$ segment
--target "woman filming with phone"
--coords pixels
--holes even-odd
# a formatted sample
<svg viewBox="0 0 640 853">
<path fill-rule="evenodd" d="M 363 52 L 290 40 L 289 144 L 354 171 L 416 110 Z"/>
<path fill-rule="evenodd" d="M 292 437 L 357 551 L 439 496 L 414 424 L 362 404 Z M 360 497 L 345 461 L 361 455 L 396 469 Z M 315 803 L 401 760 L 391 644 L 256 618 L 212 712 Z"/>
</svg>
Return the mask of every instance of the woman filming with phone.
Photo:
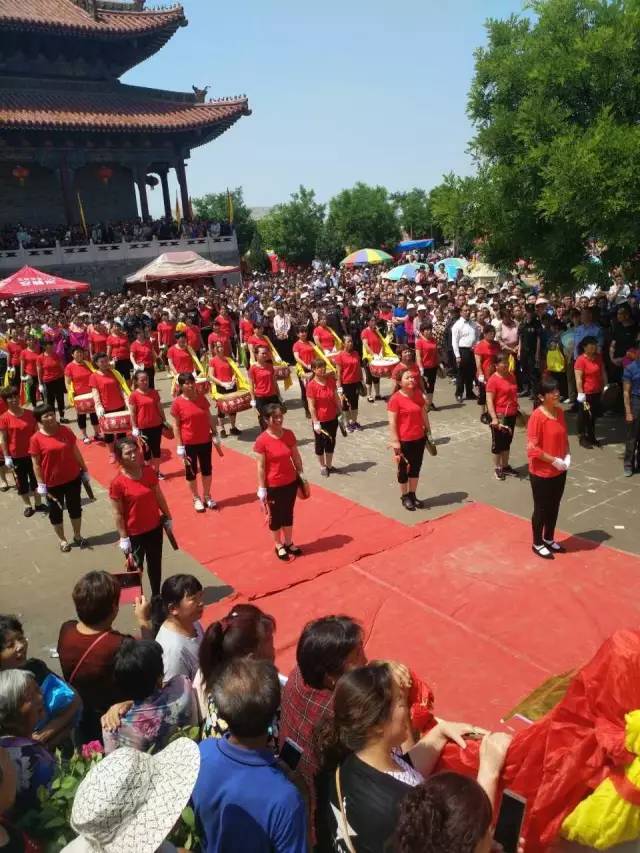
<svg viewBox="0 0 640 853">
<path fill-rule="evenodd" d="M 141 452 L 135 439 L 131 437 L 117 440 L 115 447 L 115 453 L 121 470 L 111 483 L 109 491 L 116 527 L 120 537 L 119 547 L 126 556 L 132 555 L 134 561 L 141 570 L 146 557 L 147 569 L 152 596 L 159 594 L 162 574 L 163 527 L 170 531 L 172 527 L 171 513 L 153 467 L 143 461 Z"/>
</svg>

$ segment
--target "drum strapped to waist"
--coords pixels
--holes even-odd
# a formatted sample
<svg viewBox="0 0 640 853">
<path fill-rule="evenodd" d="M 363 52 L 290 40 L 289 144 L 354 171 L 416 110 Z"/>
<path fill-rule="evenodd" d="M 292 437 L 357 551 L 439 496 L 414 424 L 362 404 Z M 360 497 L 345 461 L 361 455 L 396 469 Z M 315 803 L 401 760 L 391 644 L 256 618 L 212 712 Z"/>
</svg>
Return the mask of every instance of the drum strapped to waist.
<svg viewBox="0 0 640 853">
<path fill-rule="evenodd" d="M 282 381 L 288 379 L 290 375 L 290 369 L 289 365 L 283 363 L 274 365 L 274 378 L 278 381 Z"/>
<path fill-rule="evenodd" d="M 245 411 L 251 408 L 251 395 L 249 391 L 243 390 L 237 390 L 216 398 L 217 409 L 220 414 L 234 414 L 241 411 Z"/>
<path fill-rule="evenodd" d="M 86 394 L 78 395 L 74 396 L 74 407 L 78 413 L 86 414 L 95 412 L 95 402 L 92 393 L 88 393 Z"/>
<path fill-rule="evenodd" d="M 205 377 L 197 377 L 195 380 L 195 393 L 200 396 L 205 396 L 210 393 L 211 387 L 209 380 Z M 176 379 L 172 386 L 172 396 L 175 397 L 180 393 L 180 387 Z"/>
<path fill-rule="evenodd" d="M 378 378 L 391 376 L 394 368 L 398 365 L 399 361 L 398 357 L 384 357 L 378 356 L 373 358 L 369 363 L 371 375 Z"/>
<path fill-rule="evenodd" d="M 99 425 L 101 433 L 105 434 L 109 434 L 131 432 L 131 418 L 128 410 L 117 411 L 106 413 L 99 420 Z"/>
</svg>

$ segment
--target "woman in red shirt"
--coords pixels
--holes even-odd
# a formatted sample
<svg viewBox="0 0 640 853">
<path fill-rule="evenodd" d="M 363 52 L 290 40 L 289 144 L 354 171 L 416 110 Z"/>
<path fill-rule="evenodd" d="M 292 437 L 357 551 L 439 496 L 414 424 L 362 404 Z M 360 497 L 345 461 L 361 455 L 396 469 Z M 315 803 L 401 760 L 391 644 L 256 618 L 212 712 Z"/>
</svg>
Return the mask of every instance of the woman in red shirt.
<svg viewBox="0 0 640 853">
<path fill-rule="evenodd" d="M 382 340 L 377 329 L 375 317 L 370 317 L 367 323 L 367 327 L 360 334 L 363 351 L 363 359 L 365 367 L 365 374 L 368 393 L 368 401 L 372 403 L 376 400 L 381 400 L 380 389 L 380 379 L 371 374 L 369 363 L 370 359 L 368 356 L 374 357 L 381 354 L 383 347 Z"/>
<path fill-rule="evenodd" d="M 177 455 L 183 459 L 185 464 L 185 476 L 191 492 L 196 512 L 203 513 L 206 508 L 215 509 L 217 505 L 210 494 L 212 475 L 212 438 L 219 447 L 220 440 L 217 434 L 217 418 L 210 410 L 210 402 L 207 396 L 197 394 L 195 379 L 191 373 L 181 373 L 178 377 L 178 385 L 180 392 L 171 406 L 171 413 L 176 424 Z M 202 501 L 198 495 L 196 478 L 199 468 L 201 474 L 203 494 Z"/>
<path fill-rule="evenodd" d="M 80 346 L 75 346 L 72 353 L 72 361 L 65 366 L 64 374 L 67 386 L 67 393 L 71 394 L 71 385 L 74 397 L 92 393 L 90 382 L 93 371 L 89 365 L 86 351 Z M 77 412 L 77 423 L 83 438 L 83 443 L 88 444 L 92 441 L 87 434 L 87 412 Z M 98 423 L 98 418 L 94 410 L 88 414 L 94 431 L 94 439 L 98 440 L 99 436 Z"/>
<path fill-rule="evenodd" d="M 170 347 L 167 354 L 169 369 L 175 380 L 182 373 L 197 373 L 197 368 L 194 359 L 189 349 L 186 335 L 183 331 L 176 334 L 176 343 Z"/>
<path fill-rule="evenodd" d="M 428 411 L 439 411 L 433 403 L 433 398 L 439 364 L 439 356 L 437 342 L 433 333 L 431 321 L 424 321 L 421 325 L 419 334 L 416 341 L 416 358 L 418 366 L 422 373 L 425 390 L 425 397 Z"/>
<path fill-rule="evenodd" d="M 313 331 L 313 335 L 314 341 L 318 347 L 326 353 L 333 352 L 336 348 L 336 342 L 334 334 L 327 324 L 327 316 L 321 315 L 318 320 L 318 324 Z"/>
<path fill-rule="evenodd" d="M 577 429 L 580 436 L 579 442 L 582 447 L 591 450 L 593 446 L 600 447 L 601 443 L 596 439 L 595 430 L 596 419 L 601 413 L 601 395 L 607 383 L 607 374 L 602 356 L 598 351 L 598 343 L 596 337 L 588 336 L 581 341 L 582 353 L 575 361 L 574 366 L 577 394 L 578 413 L 577 418 Z"/>
<path fill-rule="evenodd" d="M 139 327 L 136 331 L 136 340 L 131 344 L 130 351 L 130 359 L 133 370 L 144 370 L 148 378 L 148 387 L 154 390 L 155 366 L 156 352 L 150 339 L 148 331 L 145 327 Z"/>
<path fill-rule="evenodd" d="M 225 355 L 230 357 L 232 350 L 232 341 L 235 336 L 235 331 L 232 318 L 226 305 L 221 306 L 219 315 L 215 319 L 214 326 L 223 337 L 225 346 Z"/>
<path fill-rule="evenodd" d="M 21 375 L 21 353 L 26 347 L 26 341 L 22 336 L 22 330 L 17 327 L 14 332 L 13 336 L 7 341 L 8 363 L 9 377 L 11 382 L 15 387 L 19 388 Z"/>
<path fill-rule="evenodd" d="M 6 409 L 0 416 L 0 445 L 4 458 L 4 467 L 14 470 L 18 494 L 25 505 L 24 516 L 31 517 L 36 511 L 45 509 L 40 495 L 37 491 L 37 483 L 29 450 L 30 439 L 36 430 L 36 421 L 32 412 L 19 405 L 19 390 L 10 385 L 0 390 L 0 408 L 5 405 Z M 31 504 L 32 495 L 34 499 L 34 507 Z"/>
<path fill-rule="evenodd" d="M 479 391 L 478 396 L 478 405 L 486 406 L 486 384 L 489 378 L 494 373 L 497 357 L 500 352 L 500 346 L 495 342 L 496 330 L 491 324 L 486 324 L 483 328 L 483 338 L 475 345 L 473 349 L 475 360 L 477 382 Z"/>
<path fill-rule="evenodd" d="M 160 464 L 162 431 L 166 423 L 158 391 L 150 387 L 148 373 L 144 370 L 137 370 L 134 375 L 134 389 L 127 399 L 128 407 L 131 415 L 132 433 L 134 438 L 142 437 L 143 441 L 143 455 L 146 462 L 151 461 L 156 475 L 159 479 L 164 479 L 159 470 Z"/>
<path fill-rule="evenodd" d="M 20 355 L 20 368 L 21 380 L 24 384 L 24 399 L 33 406 L 36 405 L 38 390 L 38 363 L 41 353 L 41 349 L 38 340 L 35 336 L 30 335 L 27 339 L 27 345 Z"/>
<path fill-rule="evenodd" d="M 246 310 L 242 312 L 242 317 L 239 322 L 239 327 L 240 345 L 245 361 L 240 360 L 243 365 L 248 364 L 249 359 L 249 355 L 247 341 L 254 335 L 254 325 L 250 318 L 250 312 Z"/>
<path fill-rule="evenodd" d="M 333 359 L 337 369 L 337 386 L 338 393 L 342 399 L 342 407 L 348 420 L 347 429 L 351 432 L 364 429 L 358 422 L 358 411 L 360 392 L 362 385 L 362 367 L 359 353 L 355 349 L 353 339 L 349 334 L 343 338 L 344 349 Z"/>
<path fill-rule="evenodd" d="M 430 426 L 425 397 L 419 389 L 413 372 L 409 369 L 404 369 L 399 378 L 400 389 L 391 396 L 387 406 L 388 412 L 391 446 L 397 458 L 397 478 L 400 485 L 401 502 L 405 509 L 413 511 L 424 507 L 424 502 L 416 497 L 417 488 Z"/>
<path fill-rule="evenodd" d="M 89 351 L 92 361 L 98 353 L 103 353 L 107 351 L 107 346 L 108 332 L 105 324 L 101 321 L 98 321 L 92 324 L 92 328 L 89 332 Z"/>
<path fill-rule="evenodd" d="M 283 409 L 279 403 L 272 403 L 265 407 L 264 413 L 266 428 L 256 439 L 253 450 L 257 457 L 258 487 L 257 493 L 258 499 L 262 502 L 269 519 L 269 527 L 272 533 L 278 558 L 286 561 L 291 556 L 299 556 L 302 552 L 298 546 L 294 545 L 292 537 L 294 509 L 299 482 L 305 486 L 303 467 L 294 432 L 283 427 Z"/>
<path fill-rule="evenodd" d="M 250 362 L 253 363 L 258 360 L 258 347 L 265 347 L 270 355 L 271 353 L 270 339 L 267 336 L 264 331 L 265 325 L 261 322 L 257 322 L 253 334 L 247 339 L 247 343 L 249 350 Z"/>
<path fill-rule="evenodd" d="M 321 476 L 328 477 L 331 471 L 336 471 L 332 464 L 338 426 L 338 416 L 342 409 L 342 401 L 338 395 L 336 380 L 334 376 L 326 374 L 326 363 L 323 359 L 317 358 L 311 362 L 314 377 L 308 384 L 306 390 L 315 437 L 315 453 L 319 461 Z"/>
<path fill-rule="evenodd" d="M 172 526 L 171 514 L 153 467 L 143 462 L 140 451 L 135 438 L 126 438 L 116 441 L 115 452 L 121 469 L 110 485 L 109 493 L 115 520 L 115 525 L 120 537 L 119 547 L 125 555 L 132 554 L 136 565 L 142 569 L 145 558 L 152 596 L 160 594 L 162 567 L 163 526 L 170 530 Z M 146 380 L 146 374 L 140 373 Z"/>
<path fill-rule="evenodd" d="M 231 359 L 225 355 L 225 343 L 219 340 L 215 345 L 214 354 L 209 360 L 209 369 L 208 373 L 210 381 L 215 385 L 219 394 L 232 394 L 238 390 L 236 376 L 231 364 Z M 236 426 L 236 414 L 232 412 L 229 416 L 231 434 L 237 436 L 242 433 Z M 220 427 L 219 433 L 223 438 L 227 435 L 224 423 L 225 415 L 218 410 L 218 419 Z"/>
<path fill-rule="evenodd" d="M 560 395 L 557 380 L 544 377 L 539 386 L 538 399 L 540 403 L 529 419 L 527 431 L 527 449 L 530 477 L 534 506 L 532 518 L 533 542 L 532 548 L 535 554 L 544 559 L 553 559 L 555 553 L 565 552 L 564 547 L 556 542 L 554 538 L 559 508 L 566 482 L 567 471 L 571 462 L 567 428 L 563 411 L 560 405 Z"/>
<path fill-rule="evenodd" d="M 513 437 L 518 407 L 518 396 L 517 383 L 514 375 L 509 370 L 509 353 L 503 352 L 498 355 L 495 366 L 495 372 L 488 377 L 486 384 L 486 402 L 488 413 L 491 419 L 491 451 L 494 457 L 495 475 L 497 479 L 504 481 L 507 474 L 518 476 L 516 471 L 509 464 L 510 449 Z"/>
<path fill-rule="evenodd" d="M 110 334 L 107 338 L 107 356 L 115 368 L 124 378 L 128 382 L 131 374 L 130 347 L 128 336 L 122 327 L 117 323 L 113 323 Z"/>
<path fill-rule="evenodd" d="M 38 384 L 39 390 L 47 404 L 55 409 L 57 404 L 61 424 L 67 423 L 65 416 L 65 401 L 64 397 L 66 388 L 64 378 L 64 364 L 56 354 L 54 350 L 54 342 L 50 340 L 44 340 L 44 350 L 41 354 L 37 363 Z"/>
<path fill-rule="evenodd" d="M 308 333 L 306 327 L 302 326 L 297 329 L 297 340 L 293 345 L 292 350 L 298 376 L 302 400 L 306 417 L 310 418 L 309 408 L 306 395 L 306 385 L 313 376 L 313 372 L 311 368 L 311 363 L 316 357 L 316 351 L 313 346 L 308 340 Z"/>
<path fill-rule="evenodd" d="M 107 413 L 123 411 L 127 408 L 123 389 L 110 366 L 108 356 L 103 353 L 98 353 L 94 360 L 95 371 L 90 378 L 89 383 L 94 399 L 96 415 L 101 419 Z M 106 433 L 103 441 L 108 445 L 112 445 L 114 441 L 114 434 Z M 109 459 L 110 463 L 115 463 L 115 455 L 111 449 Z M 125 433 L 118 433 L 115 437 L 120 438 L 124 437 Z"/>
<path fill-rule="evenodd" d="M 258 346 L 255 352 L 256 362 L 251 365 L 248 372 L 248 379 L 252 396 L 251 405 L 256 408 L 261 429 L 266 429 L 266 422 L 263 418 L 262 412 L 269 403 L 281 403 L 269 348 L 262 346 Z"/>
<path fill-rule="evenodd" d="M 157 326 L 157 338 L 159 349 L 159 354 L 163 363 L 165 363 L 168 350 L 175 342 L 175 323 L 171 321 L 171 317 L 168 311 L 163 311 L 161 315 L 161 320 Z"/>
<path fill-rule="evenodd" d="M 407 369 L 411 370 L 416 380 L 416 387 L 424 394 L 425 390 L 420 369 L 415 358 L 414 350 L 406 344 L 398 348 L 398 353 L 401 361 L 394 367 L 391 375 L 391 379 L 395 384 L 394 391 L 399 389 L 399 378 L 403 372 Z"/>
<path fill-rule="evenodd" d="M 82 548 L 87 547 L 87 541 L 81 536 L 81 483 L 90 481 L 85 462 L 78 448 L 75 435 L 69 428 L 58 423 L 53 408 L 45 404 L 35 407 L 34 416 L 39 428 L 30 438 L 29 449 L 37 482 L 37 493 L 42 496 L 46 496 L 49 509 L 49 519 L 58 537 L 60 550 L 66 553 L 72 549 L 64 534 L 63 517 L 63 508 L 67 509 L 73 530 L 75 544 Z"/>
</svg>

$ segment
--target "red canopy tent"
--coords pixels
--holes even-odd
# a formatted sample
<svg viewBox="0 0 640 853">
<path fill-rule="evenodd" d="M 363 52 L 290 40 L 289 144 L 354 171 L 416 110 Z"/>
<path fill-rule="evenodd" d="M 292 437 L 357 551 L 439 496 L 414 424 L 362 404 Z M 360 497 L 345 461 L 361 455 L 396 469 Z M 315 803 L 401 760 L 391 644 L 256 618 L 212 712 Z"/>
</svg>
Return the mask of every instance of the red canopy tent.
<svg viewBox="0 0 640 853">
<path fill-rule="evenodd" d="M 44 273 L 26 265 L 22 269 L 0 282 L 0 299 L 7 298 L 40 296 L 60 294 L 68 294 L 90 291 L 90 284 L 66 279 Z"/>
</svg>

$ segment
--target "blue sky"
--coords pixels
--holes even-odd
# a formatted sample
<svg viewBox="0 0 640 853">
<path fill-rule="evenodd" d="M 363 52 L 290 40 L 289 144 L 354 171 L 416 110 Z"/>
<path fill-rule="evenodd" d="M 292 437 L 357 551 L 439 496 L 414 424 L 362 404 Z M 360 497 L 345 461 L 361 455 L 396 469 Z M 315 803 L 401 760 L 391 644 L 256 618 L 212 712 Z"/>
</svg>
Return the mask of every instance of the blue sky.
<svg viewBox="0 0 640 853">
<path fill-rule="evenodd" d="M 472 168 L 466 149 L 472 130 L 466 115 L 466 99 L 473 72 L 473 50 L 485 41 L 484 20 L 521 11 L 521 0 L 405 0 L 403 4 L 380 0 L 324 0 L 320 3 L 303 0 L 182 0 L 189 21 L 159 53 L 127 74 L 124 82 L 189 91 L 192 85 L 210 85 L 209 97 L 247 93 L 254 114 L 241 120 L 217 140 L 194 151 L 187 170 L 191 197 L 242 185 L 249 206 L 271 205 L 286 199 L 301 183 L 314 188 L 321 202 L 359 180 L 398 190 L 419 186 L 430 189 L 446 171 L 469 173 Z M 158 188 L 149 194 L 153 213 L 161 214 L 161 196 Z"/>
</svg>

